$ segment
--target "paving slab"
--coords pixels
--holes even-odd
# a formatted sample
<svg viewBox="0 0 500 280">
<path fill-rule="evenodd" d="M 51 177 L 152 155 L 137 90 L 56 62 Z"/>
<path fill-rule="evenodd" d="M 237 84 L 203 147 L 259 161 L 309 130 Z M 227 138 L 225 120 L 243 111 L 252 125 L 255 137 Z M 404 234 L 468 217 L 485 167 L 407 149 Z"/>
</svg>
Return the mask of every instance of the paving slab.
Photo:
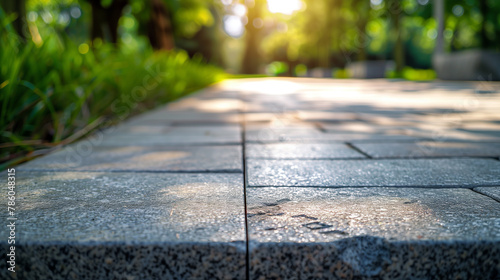
<svg viewBox="0 0 500 280">
<path fill-rule="evenodd" d="M 284 124 L 296 122 L 298 121 L 295 112 L 284 112 L 280 113 L 266 112 L 263 113 L 261 112 L 257 113 L 245 113 L 243 118 L 244 118 L 245 123 L 250 124 L 254 122 L 279 123 L 286 123 Z"/>
<path fill-rule="evenodd" d="M 464 122 L 460 123 L 459 127 L 462 129 L 468 130 L 489 131 L 500 131 L 500 122 L 490 121 L 466 121 L 468 122 Z"/>
<path fill-rule="evenodd" d="M 173 122 L 199 122 L 203 123 L 206 122 L 229 123 L 240 123 L 242 119 L 241 114 L 237 113 L 212 113 L 192 111 L 168 111 L 163 109 L 141 115 L 137 117 L 133 118 L 126 122 L 127 124 L 136 125 L 143 125 L 166 124 Z"/>
<path fill-rule="evenodd" d="M 497 187 L 479 187 L 472 189 L 475 191 L 482 194 L 487 196 L 499 202 L 500 202 L 500 186 L 495 186 Z"/>
<path fill-rule="evenodd" d="M 494 279 L 500 270 L 497 257 L 500 251 L 500 203 L 467 189 L 344 188 L 340 189 L 310 188 L 251 188 L 247 190 L 250 267 L 250 279 L 431 279 Z"/>
<path fill-rule="evenodd" d="M 372 160 L 286 160 L 248 159 L 247 166 L 248 186 L 252 187 L 285 186 L 297 186 L 306 187 L 310 186 L 337 187 L 389 186 L 414 187 L 471 187 L 488 185 L 492 186 L 500 184 L 500 161 L 491 159 L 469 158 L 459 158 L 455 159 L 394 159 Z"/>
<path fill-rule="evenodd" d="M 407 135 L 415 137 L 426 138 L 435 141 L 441 141 L 460 142 L 458 141 L 467 142 L 500 142 L 500 137 L 496 137 L 492 135 L 481 134 L 463 130 L 451 129 L 432 129 L 427 130 L 411 128 L 407 128 L 406 131 Z"/>
<path fill-rule="evenodd" d="M 419 83 L 395 80 L 269 79 L 230 80 L 126 121 L 119 127 L 103 131 L 66 149 L 17 168 L 16 231 L 17 279 L 245 279 L 248 271 L 251 279 L 496 279 L 500 273 L 500 229 L 499 212 L 500 160 L 473 157 L 497 155 L 500 90 L 500 83 Z M 404 156 L 414 147 L 427 148 L 423 157 L 448 157 L 417 159 Z M 7 262 L 0 262 L 0 279 L 14 278 L 6 270 Z M 402 159 L 377 159 L 378 153 L 392 153 Z M 0 235 L 7 236 L 9 228 L 0 226 Z M 0 204 L 7 205 L 7 196 L 0 196 Z M 8 213 L 0 211 L 0 218 L 6 220 Z M 6 241 L 0 247 L 7 252 Z M 246 167 L 245 182 L 242 165 Z"/>
<path fill-rule="evenodd" d="M 104 135 L 120 135 L 124 134 L 139 135 L 161 135 L 167 133 L 171 130 L 175 128 L 181 128 L 185 127 L 198 128 L 203 127 L 207 129 L 214 129 L 223 128 L 227 129 L 238 130 L 240 126 L 237 124 L 204 122 L 177 122 L 173 121 L 166 124 L 160 124 L 160 123 L 148 125 L 134 125 L 126 124 L 108 128 L 100 132 Z"/>
<path fill-rule="evenodd" d="M 191 126 L 170 126 L 166 131 L 155 133 L 134 133 L 130 132 L 116 133 L 112 133 L 104 136 L 102 140 L 96 142 L 98 146 L 160 146 L 164 145 L 217 144 L 237 144 L 241 143 L 241 129 L 239 126 L 193 125 Z"/>
<path fill-rule="evenodd" d="M 166 108 L 169 113 L 178 111 L 176 112 L 194 111 L 199 114 L 216 113 L 235 113 L 240 112 L 245 104 L 242 102 L 237 94 L 233 93 L 235 96 L 231 97 L 225 96 L 214 96 L 210 98 L 204 98 L 199 96 L 181 99 L 175 102 L 169 104 Z"/>
<path fill-rule="evenodd" d="M 334 133 L 356 132 L 367 133 L 379 133 L 393 128 L 393 126 L 386 126 L 378 125 L 366 122 L 354 121 L 350 122 L 319 122 L 318 124 L 321 129 L 327 132 Z"/>
<path fill-rule="evenodd" d="M 477 128 L 479 129 L 460 129 L 458 130 L 463 131 L 476 134 L 477 135 L 484 135 L 488 137 L 491 137 L 495 139 L 500 139 L 500 130 L 494 129 L 481 129 Z"/>
<path fill-rule="evenodd" d="M 319 122 L 318 125 L 321 129 L 327 133 L 361 133 L 393 135 L 408 135 L 419 134 L 423 135 L 427 138 L 430 138 L 437 132 L 450 129 L 450 127 L 442 124 L 430 123 L 421 123 L 410 120 L 400 123 L 403 120 L 397 119 L 392 124 L 386 120 L 387 123 L 377 124 L 379 123 L 366 121 L 364 122 L 359 121 L 353 122 L 343 122 L 337 123 Z"/>
<path fill-rule="evenodd" d="M 357 115 L 353 113 L 339 112 L 324 111 L 320 111 L 316 110 L 306 111 L 302 110 L 298 112 L 298 118 L 305 121 L 353 121 L 357 119 Z"/>
<path fill-rule="evenodd" d="M 242 279 L 245 274 L 245 228 L 242 174 L 181 174 L 54 172 L 23 172 L 17 171 L 17 199 L 16 216 L 19 222 L 17 229 L 17 279 L 109 279 L 113 278 L 134 279 L 189 279 L 193 278 Z M 6 263 L 2 262 L 0 270 L 1 279 L 7 279 Z M 8 236 L 8 229 L 5 225 L 0 230 L 0 236 Z M 1 196 L 0 204 L 7 205 L 6 196 Z M 7 212 L 2 210 L 0 218 L 6 220 Z M 5 190 L 6 186 L 3 182 L 1 188 Z"/>
<path fill-rule="evenodd" d="M 319 143 L 272 143 L 268 144 L 246 144 L 245 157 L 250 158 L 286 159 L 329 159 L 352 158 L 366 158 L 364 155 L 351 148 L 345 144 Z"/>
<path fill-rule="evenodd" d="M 277 142 L 353 142 L 353 140 L 362 141 L 386 141 L 390 140 L 397 141 L 414 141 L 422 138 L 399 134 L 382 134 L 360 133 L 322 133 L 319 129 L 312 127 L 264 127 L 259 126 L 255 127 L 247 127 L 245 133 L 245 142 L 258 142 L 262 143 Z"/>
<path fill-rule="evenodd" d="M 250 240 L 262 242 L 298 242 L 298 243 L 335 241 L 349 237 L 370 235 L 392 240 L 494 240 L 500 237 L 500 203 L 469 189 L 451 188 L 441 189 L 401 188 L 390 187 L 360 188 L 324 188 L 269 187 L 265 188 L 247 188 L 247 202 L 250 236 Z"/>
<path fill-rule="evenodd" d="M 247 126 L 245 130 L 245 142 L 265 142 L 288 141 L 299 141 L 303 140 L 324 139 L 322 133 L 317 129 L 313 127 L 277 127 Z"/>
<path fill-rule="evenodd" d="M 18 170 L 89 171 L 131 171 L 174 172 L 242 172 L 242 148 L 238 145 L 227 146 L 157 147 L 131 146 L 109 147 L 92 146 L 90 142 L 80 142 L 47 156 L 36 159 L 20 166 Z"/>
<path fill-rule="evenodd" d="M 370 142 L 370 141 L 385 142 L 389 141 L 410 142 L 425 139 L 424 137 L 408 135 L 399 133 L 380 133 L 376 134 L 368 133 L 328 133 L 326 134 L 331 135 L 327 137 L 335 141 L 339 141 L 351 143 Z"/>
<path fill-rule="evenodd" d="M 354 143 L 353 145 L 360 150 L 374 158 L 401 158 L 424 157 L 500 157 L 500 143 L 488 143 L 454 142 L 426 141 L 418 141 L 420 142 L 406 143 L 397 142 L 389 143 Z"/>
<path fill-rule="evenodd" d="M 285 133 L 290 130 L 303 130 L 310 133 L 321 134 L 321 132 L 317 127 L 316 123 L 312 122 L 305 122 L 293 120 L 279 119 L 278 117 L 277 119 L 273 119 L 266 121 L 247 123 L 245 127 L 245 132 L 250 132 L 262 130 L 274 130 Z"/>
</svg>

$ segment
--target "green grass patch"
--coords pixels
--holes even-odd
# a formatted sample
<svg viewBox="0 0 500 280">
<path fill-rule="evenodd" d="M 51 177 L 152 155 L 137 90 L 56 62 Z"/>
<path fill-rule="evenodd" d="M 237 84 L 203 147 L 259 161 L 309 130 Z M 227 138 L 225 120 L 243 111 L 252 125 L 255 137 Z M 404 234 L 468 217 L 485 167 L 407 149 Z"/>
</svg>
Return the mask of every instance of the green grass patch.
<svg viewBox="0 0 500 280">
<path fill-rule="evenodd" d="M 63 36 L 54 33 L 44 39 L 43 44 L 35 44 L 31 40 L 23 41 L 9 28 L 9 24 L 4 17 L 0 26 L 0 143 L 0 162 L 19 162 L 21 158 L 32 155 L 34 151 L 73 141 L 96 128 L 123 120 L 131 116 L 171 101 L 225 78 L 226 74 L 219 68 L 204 63 L 197 59 L 190 59 L 184 51 L 155 52 L 149 47 L 134 51 L 127 50 L 108 44 L 93 48 L 88 44 L 77 45 Z"/>
<path fill-rule="evenodd" d="M 226 78 L 229 79 L 241 79 L 258 78 L 263 78 L 270 77 L 270 76 L 263 74 L 227 74 Z"/>
<path fill-rule="evenodd" d="M 403 73 L 396 73 L 395 71 L 391 71 L 387 73 L 387 78 L 401 78 L 412 81 L 430 81 L 436 79 L 437 76 L 435 71 L 431 69 L 416 69 L 409 67 L 405 67 L 402 72 Z"/>
</svg>

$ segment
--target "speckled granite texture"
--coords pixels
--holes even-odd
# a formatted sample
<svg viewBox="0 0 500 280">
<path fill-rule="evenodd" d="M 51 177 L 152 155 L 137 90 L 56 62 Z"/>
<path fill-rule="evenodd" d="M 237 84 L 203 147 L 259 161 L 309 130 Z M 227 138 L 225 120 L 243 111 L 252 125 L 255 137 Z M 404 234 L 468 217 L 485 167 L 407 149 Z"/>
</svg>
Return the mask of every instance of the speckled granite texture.
<svg viewBox="0 0 500 280">
<path fill-rule="evenodd" d="M 76 172 L 23 172 L 18 172 L 17 217 L 19 223 L 17 227 L 18 263 L 17 271 L 18 279 L 241 279 L 245 274 L 245 244 L 243 184 L 241 174 L 183 174 Z M 6 263 L 0 262 L 0 279 L 7 279 Z M 8 236 L 8 228 L 4 225 L 0 230 L 0 236 Z M 1 196 L 0 205 L 6 205 L 6 197 Z M 7 211 L 1 211 L 0 217 L 6 220 Z"/>
<path fill-rule="evenodd" d="M 500 156 L 500 143 L 474 143 L 452 142 L 434 142 L 399 143 L 357 143 L 354 145 L 362 151 L 374 158 L 404 158 L 433 157 L 455 157 L 459 156 L 482 157 L 491 157 Z"/>
<path fill-rule="evenodd" d="M 250 279 L 439 279 L 477 279 L 481 276 L 493 280 L 500 272 L 498 255 L 500 250 L 500 204 L 468 189 L 352 188 L 281 188 L 247 188 L 247 196 L 250 266 Z"/>
<path fill-rule="evenodd" d="M 246 144 L 246 158 L 289 159 L 332 159 L 355 158 L 366 158 L 364 155 L 350 148 L 344 144 L 336 144 L 328 143 L 330 144 L 320 143 L 311 144 L 303 143 L 274 143 L 270 144 Z"/>
<path fill-rule="evenodd" d="M 244 241 L 228 243 L 206 242 L 201 243 L 191 242 L 166 242 L 149 244 L 146 242 L 141 244 L 101 243 L 28 244 L 19 246 L 17 279 L 138 279 L 245 279 L 245 246 Z M 11 279 L 6 274 L 6 266 L 2 263 L 0 277 L 4 279 Z"/>
<path fill-rule="evenodd" d="M 248 177 L 248 185 L 252 187 L 294 186 L 299 187 L 317 186 L 328 187 L 355 187 L 378 186 L 425 187 L 471 187 L 479 185 L 488 185 L 492 186 L 500 184 L 500 161 L 491 159 L 456 158 L 458 159 L 420 159 L 348 160 L 337 161 L 319 160 L 282 160 L 248 159 L 247 163 Z"/>
<path fill-rule="evenodd" d="M 16 176 L 16 265 L 17 274 L 9 274 L 4 257 L 0 259 L 0 279 L 114 279 L 135 280 L 178 279 L 353 279 L 416 279 L 420 280 L 449 279 L 500 280 L 500 83 L 413 82 L 397 80 L 347 80 L 267 78 L 229 80 L 94 134 L 57 152 L 17 167 Z M 5 252 L 9 228 L 0 225 L 0 247 Z M 0 209 L 7 204 L 7 197 L 0 194 Z M 0 192 L 6 193 L 6 181 L 0 181 Z M 8 213 L 0 210 L 0 219 L 6 221 Z"/>
<path fill-rule="evenodd" d="M 449 188 L 437 189 L 409 188 L 302 188 L 277 187 L 273 188 L 247 188 L 248 229 L 250 240 L 264 242 L 329 242 L 348 237 L 369 235 L 392 240 L 463 240 L 467 241 L 484 240 L 494 241 L 500 239 L 500 204 L 489 198 L 468 189 Z"/>
<path fill-rule="evenodd" d="M 479 193 L 480 193 L 490 197 L 495 200 L 499 202 L 500 202 L 500 186 L 495 186 L 493 187 L 481 187 L 475 188 L 473 189 Z"/>
<path fill-rule="evenodd" d="M 88 243 L 42 244 L 27 244 L 18 246 L 18 266 L 17 279 L 135 279 L 245 279 L 245 242 L 222 243 L 212 242 L 208 243 L 184 242 L 163 242 L 152 244 Z M 11 279 L 7 274 L 6 266 L 2 263 L 0 275 L 1 279 Z"/>
<path fill-rule="evenodd" d="M 133 131 L 126 133 L 116 133 L 105 135 L 103 139 L 96 145 L 105 147 L 122 146 L 174 146 L 185 145 L 230 144 L 241 144 L 241 131 L 239 126 L 221 126 L 199 125 L 197 126 L 175 126 L 169 127 L 166 131 L 159 133 L 138 133 Z"/>
<path fill-rule="evenodd" d="M 498 241 L 470 241 L 466 242 L 422 241 L 390 242 L 379 238 L 367 236 L 363 236 L 326 243 L 317 242 L 307 243 L 260 243 L 254 244 L 251 240 L 249 249 L 251 253 L 250 278 L 259 280 L 270 279 L 498 279 L 500 272 L 498 257 L 500 253 L 500 245 Z"/>
<path fill-rule="evenodd" d="M 110 147 L 97 147 L 82 145 L 84 141 L 42 158 L 36 159 L 20 166 L 18 170 L 89 171 L 131 171 L 176 172 L 224 172 L 231 173 L 242 172 L 241 146 L 237 145 L 227 146 L 191 146 L 169 147 L 146 147 L 142 146 Z"/>
</svg>

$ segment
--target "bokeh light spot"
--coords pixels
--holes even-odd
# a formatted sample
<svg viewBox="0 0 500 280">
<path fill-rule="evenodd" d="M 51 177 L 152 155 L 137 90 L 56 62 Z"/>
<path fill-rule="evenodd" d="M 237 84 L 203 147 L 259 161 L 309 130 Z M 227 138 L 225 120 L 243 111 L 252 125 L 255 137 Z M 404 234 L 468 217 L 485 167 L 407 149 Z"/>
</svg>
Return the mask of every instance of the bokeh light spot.
<svg viewBox="0 0 500 280">
<path fill-rule="evenodd" d="M 70 15 L 74 18 L 76 19 L 80 17 L 81 15 L 81 11 L 79 7 L 72 7 L 70 11 Z"/>
<path fill-rule="evenodd" d="M 458 17 L 462 16 L 464 13 L 464 8 L 460 5 L 454 5 L 452 9 L 453 14 Z"/>
<path fill-rule="evenodd" d="M 255 18 L 253 21 L 253 25 L 255 28 L 259 28 L 258 29 L 263 27 L 264 25 L 264 21 L 260 18 Z"/>
<path fill-rule="evenodd" d="M 85 43 L 81 44 L 80 44 L 78 48 L 78 51 L 82 54 L 86 54 L 89 50 L 89 45 Z"/>
<path fill-rule="evenodd" d="M 247 10 L 245 6 L 241 4 L 235 4 L 232 9 L 234 14 L 238 16 L 242 17 L 246 15 Z"/>
<path fill-rule="evenodd" d="M 301 9 L 302 7 L 302 2 L 299 0 L 268 0 L 268 8 L 271 13 L 280 13 L 288 15 L 290 15 L 294 12 Z"/>
<path fill-rule="evenodd" d="M 224 16 L 224 29 L 227 34 L 232 37 L 237 38 L 241 37 L 243 35 L 244 31 L 244 26 L 242 21 L 240 17 L 234 15 Z"/>
</svg>

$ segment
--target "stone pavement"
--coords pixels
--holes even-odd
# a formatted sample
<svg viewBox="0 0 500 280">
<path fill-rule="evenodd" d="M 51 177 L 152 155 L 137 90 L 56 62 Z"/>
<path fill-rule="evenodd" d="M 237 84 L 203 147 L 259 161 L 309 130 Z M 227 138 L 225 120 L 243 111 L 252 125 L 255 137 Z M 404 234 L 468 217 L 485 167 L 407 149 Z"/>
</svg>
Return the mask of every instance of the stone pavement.
<svg viewBox="0 0 500 280">
<path fill-rule="evenodd" d="M 500 279 L 500 83 L 437 82 L 423 83 L 389 80 L 269 79 L 227 80 L 176 102 L 139 116 L 51 154 L 16 168 L 17 191 L 16 232 L 17 279 Z M 3 260 L 0 264 L 0 279 L 14 279 Z M 0 226 L 0 236 L 6 241 L 10 230 Z M 0 196 L 0 205 L 7 205 L 7 197 Z M 0 217 L 6 221 L 8 212 L 0 211 Z"/>
</svg>

